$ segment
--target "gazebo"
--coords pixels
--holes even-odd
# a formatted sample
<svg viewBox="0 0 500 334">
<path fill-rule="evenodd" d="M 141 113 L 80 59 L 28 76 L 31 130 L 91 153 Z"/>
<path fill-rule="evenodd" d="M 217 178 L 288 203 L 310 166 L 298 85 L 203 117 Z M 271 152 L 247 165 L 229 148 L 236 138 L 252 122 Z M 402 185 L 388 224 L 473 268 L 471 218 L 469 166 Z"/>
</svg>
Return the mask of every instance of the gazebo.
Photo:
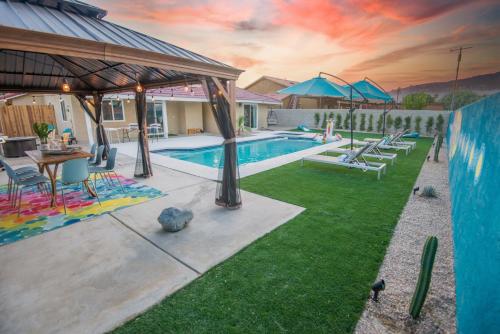
<svg viewBox="0 0 500 334">
<path fill-rule="evenodd" d="M 150 177 L 152 173 L 147 137 L 146 116 L 146 90 L 164 87 L 202 83 L 220 131 L 224 139 L 224 166 L 218 188 L 216 203 L 229 208 L 238 208 L 241 204 L 237 176 L 238 176 L 234 125 L 236 120 L 235 81 L 242 71 L 201 55 L 107 21 L 102 19 L 108 14 L 105 10 L 74 0 L 0 0 L 0 92 L 20 92 L 76 95 L 82 107 L 96 125 L 97 144 L 109 147 L 103 125 L 101 102 L 104 94 L 134 91 L 139 129 L 138 149 L 135 176 Z"/>
</svg>

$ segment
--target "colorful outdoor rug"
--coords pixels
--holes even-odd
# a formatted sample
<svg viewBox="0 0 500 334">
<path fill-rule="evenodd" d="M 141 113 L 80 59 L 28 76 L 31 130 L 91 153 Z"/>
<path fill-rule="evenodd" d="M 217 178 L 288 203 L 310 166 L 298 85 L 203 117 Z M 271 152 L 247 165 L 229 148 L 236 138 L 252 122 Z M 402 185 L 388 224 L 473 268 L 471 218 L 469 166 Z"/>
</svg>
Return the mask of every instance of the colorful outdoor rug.
<svg viewBox="0 0 500 334">
<path fill-rule="evenodd" d="M 136 182 L 136 181 L 119 176 L 124 189 L 123 192 L 115 177 L 111 177 L 115 186 L 110 186 L 103 180 L 97 179 L 97 192 L 101 202 L 101 207 L 96 199 L 92 197 L 78 185 L 68 185 L 64 189 L 67 212 L 65 215 L 62 199 L 58 185 L 57 207 L 50 207 L 50 201 L 46 195 L 31 189 L 24 189 L 23 194 L 21 212 L 19 218 L 16 208 L 10 207 L 7 197 L 7 185 L 0 186 L 0 246 L 47 232 L 61 227 L 66 226 L 97 216 L 163 196 L 161 191 Z"/>
</svg>

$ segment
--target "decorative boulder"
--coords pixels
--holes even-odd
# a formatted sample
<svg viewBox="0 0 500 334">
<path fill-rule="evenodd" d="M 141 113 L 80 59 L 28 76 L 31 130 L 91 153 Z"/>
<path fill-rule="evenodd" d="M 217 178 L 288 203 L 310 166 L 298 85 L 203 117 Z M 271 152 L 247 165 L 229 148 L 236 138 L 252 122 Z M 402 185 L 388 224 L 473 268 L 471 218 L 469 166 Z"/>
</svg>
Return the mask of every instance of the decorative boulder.
<svg viewBox="0 0 500 334">
<path fill-rule="evenodd" d="M 174 207 L 170 207 L 163 210 L 158 218 L 158 222 L 162 225 L 163 229 L 168 232 L 176 232 L 182 230 L 193 218 L 193 214 L 191 210 L 181 210 Z"/>
</svg>

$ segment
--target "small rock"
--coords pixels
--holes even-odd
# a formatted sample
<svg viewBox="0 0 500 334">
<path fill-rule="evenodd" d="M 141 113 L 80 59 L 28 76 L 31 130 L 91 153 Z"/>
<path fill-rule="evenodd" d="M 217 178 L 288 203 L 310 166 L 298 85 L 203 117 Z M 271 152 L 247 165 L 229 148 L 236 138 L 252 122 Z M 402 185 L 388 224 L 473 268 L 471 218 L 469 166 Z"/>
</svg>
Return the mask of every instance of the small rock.
<svg viewBox="0 0 500 334">
<path fill-rule="evenodd" d="M 163 210 L 158 218 L 158 222 L 162 225 L 163 229 L 168 232 L 176 232 L 182 230 L 193 218 L 193 214 L 191 210 L 181 210 L 174 207 L 170 207 Z"/>
</svg>

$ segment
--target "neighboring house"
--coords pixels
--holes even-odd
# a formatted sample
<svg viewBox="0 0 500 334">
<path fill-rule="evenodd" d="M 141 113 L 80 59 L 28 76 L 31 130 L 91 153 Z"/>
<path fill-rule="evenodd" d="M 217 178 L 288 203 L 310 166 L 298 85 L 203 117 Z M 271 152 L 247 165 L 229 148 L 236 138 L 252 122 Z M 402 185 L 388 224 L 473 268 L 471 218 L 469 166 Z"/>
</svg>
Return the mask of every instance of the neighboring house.
<svg viewBox="0 0 500 334">
<path fill-rule="evenodd" d="M 161 134 L 166 137 L 170 135 L 183 135 L 202 131 L 206 133 L 219 134 L 218 129 L 208 102 L 201 85 L 194 85 L 187 87 L 177 87 L 149 90 L 147 94 L 147 125 L 159 124 Z M 53 105 L 55 110 L 58 132 L 67 127 L 72 128 L 79 142 L 84 143 L 94 143 L 95 126 L 88 116 L 84 112 L 76 98 L 71 96 L 41 95 L 35 95 L 36 103 Z M 112 142 L 117 141 L 123 134 L 121 129 L 128 128 L 130 124 L 137 123 L 134 94 L 121 93 L 117 95 L 105 95 L 103 101 L 103 123 Z M 268 111 L 273 108 L 278 108 L 282 105 L 280 101 L 265 95 L 250 92 L 236 87 L 237 117 L 244 117 L 244 124 L 249 128 L 256 129 L 267 128 L 267 121 Z M 32 103 L 32 95 L 20 95 L 10 99 L 8 103 L 20 105 Z M 62 112 L 62 107 L 66 108 L 66 113 Z M 62 119 L 64 114 L 67 119 Z"/>
<path fill-rule="evenodd" d="M 258 79 L 246 87 L 245 90 L 260 94 L 264 94 L 268 96 L 281 101 L 284 109 L 333 109 L 342 107 L 343 103 L 339 99 L 329 98 L 303 97 L 299 97 L 295 95 L 282 94 L 276 93 L 280 90 L 289 87 L 298 83 L 297 81 L 290 80 L 268 76 L 263 76 Z"/>
</svg>

